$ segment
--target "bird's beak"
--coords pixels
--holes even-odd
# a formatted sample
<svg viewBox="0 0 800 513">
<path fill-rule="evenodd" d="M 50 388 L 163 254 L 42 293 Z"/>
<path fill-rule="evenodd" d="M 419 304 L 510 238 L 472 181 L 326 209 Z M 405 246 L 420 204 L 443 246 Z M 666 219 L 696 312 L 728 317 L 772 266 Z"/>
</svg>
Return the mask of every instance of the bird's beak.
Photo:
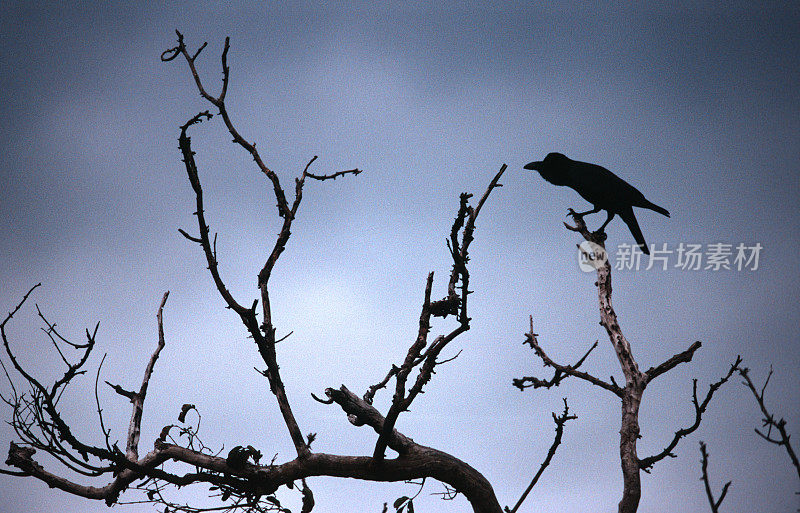
<svg viewBox="0 0 800 513">
<path fill-rule="evenodd" d="M 523 169 L 532 170 L 539 170 L 542 163 L 541 161 L 534 161 L 536 162 L 531 162 L 525 165 Z"/>
</svg>

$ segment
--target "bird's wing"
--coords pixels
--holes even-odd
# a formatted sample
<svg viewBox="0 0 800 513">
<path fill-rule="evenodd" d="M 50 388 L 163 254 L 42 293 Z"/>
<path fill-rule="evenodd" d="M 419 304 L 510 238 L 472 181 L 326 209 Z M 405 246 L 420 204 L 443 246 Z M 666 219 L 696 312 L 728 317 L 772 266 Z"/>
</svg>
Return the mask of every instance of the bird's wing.
<svg viewBox="0 0 800 513">
<path fill-rule="evenodd" d="M 569 171 L 573 188 L 585 199 L 594 205 L 604 209 L 620 213 L 619 206 L 634 205 L 646 200 L 640 191 L 607 169 L 596 164 L 574 161 Z"/>
</svg>

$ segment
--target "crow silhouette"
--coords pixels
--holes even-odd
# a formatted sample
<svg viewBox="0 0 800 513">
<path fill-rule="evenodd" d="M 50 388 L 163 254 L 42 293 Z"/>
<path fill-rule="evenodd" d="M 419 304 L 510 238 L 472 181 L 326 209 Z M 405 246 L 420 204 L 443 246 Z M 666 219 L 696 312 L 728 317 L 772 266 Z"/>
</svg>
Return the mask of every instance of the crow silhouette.
<svg viewBox="0 0 800 513">
<path fill-rule="evenodd" d="M 634 214 L 633 207 L 647 208 L 669 217 L 669 211 L 647 200 L 641 192 L 608 170 L 598 165 L 572 160 L 560 153 L 549 153 L 543 160 L 526 164 L 523 168 L 538 171 L 545 180 L 553 184 L 572 188 L 595 207 L 591 210 L 576 214 L 581 216 L 606 210 L 608 215 L 607 219 L 597 231 L 601 233 L 615 215 L 619 215 L 629 228 L 635 240 L 645 254 L 649 254 L 649 249 Z"/>
</svg>

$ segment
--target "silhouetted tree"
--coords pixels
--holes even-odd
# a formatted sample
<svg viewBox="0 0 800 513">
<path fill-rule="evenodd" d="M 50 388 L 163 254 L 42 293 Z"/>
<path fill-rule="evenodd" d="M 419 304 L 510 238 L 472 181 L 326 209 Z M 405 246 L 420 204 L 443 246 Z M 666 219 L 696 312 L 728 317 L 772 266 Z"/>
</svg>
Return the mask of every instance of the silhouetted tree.
<svg viewBox="0 0 800 513">
<path fill-rule="evenodd" d="M 507 166 L 503 164 L 475 203 L 471 194 L 462 193 L 447 241 L 452 266 L 442 294 L 434 296 L 434 274 L 427 275 L 416 333 L 411 339 L 405 358 L 378 375 L 383 377 L 359 396 L 344 386 L 327 388 L 319 402 L 339 408 L 353 426 L 366 426 L 376 433 L 371 455 L 340 455 L 312 451 L 315 433 L 304 431 L 291 406 L 278 363 L 279 340 L 270 303 L 270 279 L 277 262 L 287 245 L 307 181 L 325 181 L 362 173 L 358 168 L 319 174 L 310 172 L 316 157 L 310 159 L 294 182 L 293 195 L 265 162 L 254 144 L 241 135 L 225 106 L 230 74 L 227 59 L 230 46 L 227 38 L 221 55 L 222 85 L 217 97 L 209 93 L 194 64 L 206 44 L 191 53 L 178 31 L 178 45 L 162 54 L 162 61 L 185 60 L 201 97 L 218 111 L 200 111 L 179 128 L 179 149 L 195 199 L 196 233 L 179 230 L 184 237 L 201 248 L 214 286 L 228 308 L 240 319 L 266 368 L 260 371 L 266 379 L 296 454 L 287 461 L 262 461 L 263 453 L 251 445 L 233 447 L 225 456 L 211 450 L 198 435 L 199 412 L 188 403 L 177 414 L 178 424 L 164 426 L 148 453 L 140 454 L 141 423 L 150 380 L 166 340 L 163 313 L 170 293 L 165 292 L 157 311 L 158 342 L 136 391 L 105 381 L 115 392 L 133 405 L 124 449 L 113 442 L 97 393 L 102 360 L 95 378 L 96 412 L 103 442 L 99 445 L 86 442 L 71 426 L 60 405 L 60 399 L 75 378 L 87 373 L 87 362 L 96 344 L 97 328 L 86 332 L 85 342 L 71 342 L 36 308 L 46 333 L 64 366 L 63 375 L 47 383 L 21 362 L 11 348 L 6 328 L 40 285 L 34 285 L 0 324 L 0 334 L 9 365 L 2 364 L 11 391 L 2 398 L 13 410 L 10 423 L 19 439 L 10 443 L 4 474 L 32 477 L 73 495 L 117 504 L 125 490 L 138 489 L 146 493 L 147 501 L 168 511 L 288 511 L 274 494 L 282 487 L 297 489 L 301 495 L 301 512 L 311 512 L 315 498 L 306 478 L 325 476 L 372 481 L 410 481 L 421 483 L 428 478 L 444 483 L 446 500 L 462 494 L 477 513 L 499 513 L 503 510 L 491 484 L 477 469 L 447 453 L 415 442 L 396 428 L 398 418 L 412 406 L 434 375 L 436 367 L 446 361 L 443 350 L 471 328 L 469 313 L 469 251 L 482 207 L 499 184 Z M 206 216 L 201 178 L 188 132 L 194 125 L 218 115 L 236 144 L 246 151 L 271 186 L 282 227 L 256 276 L 259 297 L 246 304 L 233 296 L 220 272 L 215 239 Z M 623 477 L 623 492 L 619 513 L 636 512 L 641 494 L 640 472 L 671 455 L 681 439 L 696 430 L 715 391 L 737 370 L 750 382 L 738 359 L 701 399 L 694 380 L 692 400 L 696 420 L 688 427 L 677 430 L 662 452 L 640 459 L 635 448 L 641 431 L 638 414 L 645 389 L 652 380 L 691 359 L 702 343 L 695 342 L 686 350 L 645 371 L 640 370 L 611 303 L 611 267 L 607 261 L 596 269 L 600 316 L 625 378 L 624 385 L 598 378 L 579 369 L 597 343 L 573 365 L 556 364 L 543 350 L 531 323 L 525 341 L 547 367 L 555 369 L 552 379 L 524 377 L 513 381 L 519 389 L 557 386 L 565 377 L 575 376 L 616 395 L 621 401 L 620 455 Z M 530 483 L 508 513 L 516 513 L 556 453 L 566 423 L 574 418 L 565 399 L 563 412 L 551 414 L 556 427 L 553 442 Z M 169 499 L 168 490 L 191 485 L 206 486 L 221 504 L 207 509 Z M 779 431 L 781 439 L 766 439 L 785 446 L 797 467 L 782 421 L 773 421 L 752 385 L 765 416 L 765 423 Z M 567 226 L 603 249 L 603 233 L 589 233 L 581 215 L 573 213 L 576 226 Z M 391 403 L 385 413 L 373 406 L 374 397 L 383 389 L 392 389 Z M 46 468 L 35 456 L 40 450 L 63 466 L 57 472 Z M 393 503 L 394 510 L 413 512 L 414 497 L 403 496 Z M 718 507 L 727 488 L 716 502 L 708 487 L 706 468 L 707 455 L 703 447 L 703 470 L 712 507 Z M 442 328 L 443 319 L 452 316 L 451 329 Z M 397 456 L 386 456 L 389 448 Z"/>
<path fill-rule="evenodd" d="M 6 464 L 15 469 L 1 472 L 18 476 L 31 476 L 70 494 L 115 504 L 129 487 L 146 491 L 148 501 L 172 511 L 197 512 L 205 509 L 169 500 L 164 490 L 196 484 L 206 485 L 223 504 L 213 510 L 286 511 L 274 493 L 281 487 L 298 487 L 302 494 L 302 512 L 310 512 L 314 505 L 313 494 L 305 479 L 317 475 L 373 481 L 407 481 L 431 478 L 446 484 L 446 499 L 462 493 L 478 513 L 501 513 L 501 508 L 491 484 L 472 466 L 445 452 L 418 444 L 395 428 L 399 416 L 409 409 L 443 361 L 443 350 L 470 327 L 469 307 L 469 248 L 474 239 L 475 222 L 486 200 L 497 187 L 507 166 L 503 165 L 473 206 L 472 194 L 462 193 L 447 243 L 453 263 L 442 299 L 434 299 L 434 273 L 427 275 L 417 331 L 402 362 L 391 366 L 382 379 L 359 396 L 344 386 L 326 389 L 322 403 L 338 406 L 354 426 L 367 426 L 377 433 L 373 452 L 370 456 L 326 454 L 312 451 L 315 433 L 303 434 L 288 397 L 278 363 L 276 329 L 270 305 L 270 276 L 290 237 L 292 224 L 297 215 L 306 181 L 324 181 L 361 173 L 357 168 L 325 174 L 311 173 L 312 158 L 295 182 L 292 198 L 253 144 L 240 134 L 225 105 L 230 75 L 227 58 L 230 46 L 227 38 L 222 53 L 222 86 L 218 97 L 209 94 L 194 64 L 205 44 L 191 54 L 178 31 L 178 45 L 162 54 L 162 61 L 185 59 L 200 95 L 217 110 L 234 142 L 250 154 L 257 168 L 271 184 L 282 225 L 271 251 L 256 277 L 260 296 L 247 307 L 232 295 L 219 270 L 216 244 L 206 217 L 202 186 L 188 131 L 193 126 L 216 115 L 208 111 L 200 112 L 180 127 L 179 147 L 196 203 L 197 235 L 179 230 L 184 237 L 200 246 L 216 290 L 245 327 L 266 367 L 261 373 L 268 381 L 297 456 L 287 462 L 261 462 L 262 453 L 252 446 L 235 446 L 225 456 L 212 452 L 198 436 L 197 426 L 186 420 L 195 407 L 187 403 L 178 415 L 179 424 L 164 426 L 151 451 L 140 455 L 141 421 L 151 377 L 166 340 L 162 314 L 170 293 L 165 293 L 158 309 L 158 345 L 145 366 L 144 375 L 137 391 L 106 382 L 115 392 L 134 404 L 124 449 L 112 442 L 110 429 L 106 428 L 97 390 L 100 368 L 96 380 L 97 411 L 104 445 L 89 444 L 72 430 L 59 405 L 59 399 L 75 377 L 87 373 L 86 364 L 95 346 L 97 327 L 80 344 L 67 340 L 40 311 L 39 315 L 67 370 L 53 383 L 44 383 L 19 361 L 9 343 L 6 327 L 39 285 L 33 286 L 0 324 L 0 332 L 11 369 L 5 369 L 12 389 L 9 397 L 2 397 L 12 409 L 11 425 L 20 439 L 11 443 Z M 85 485 L 45 468 L 35 457 L 38 450 L 52 456 L 67 470 L 85 478 L 107 478 L 103 486 Z M 392 403 L 384 414 L 372 405 L 376 392 L 393 386 Z M 454 316 L 455 327 L 434 336 L 434 320 Z M 395 504 L 395 509 L 413 511 L 413 498 L 401 497 Z M 566 407 L 562 416 L 554 416 L 559 434 L 569 416 Z M 28 390 L 13 384 L 12 372 L 21 378 Z M 67 347 L 80 353 L 76 361 L 68 357 Z M 388 459 L 387 448 L 398 454 Z"/>
<path fill-rule="evenodd" d="M 725 375 L 718 381 L 710 385 L 705 397 L 700 401 L 697 391 L 697 379 L 693 381 L 692 403 L 696 420 L 690 425 L 676 431 L 673 438 L 660 453 L 641 459 L 637 453 L 637 442 L 641 435 L 639 412 L 645 389 L 653 380 L 682 363 L 690 362 L 694 354 L 701 346 L 701 342 L 697 341 L 690 345 L 688 349 L 643 372 L 634 358 L 631 345 L 623 334 L 617 315 L 612 305 L 611 265 L 607 257 L 601 257 L 596 267 L 600 323 L 605 329 L 620 364 L 625 380 L 623 385 L 618 384 L 613 377 L 608 382 L 578 369 L 597 345 L 597 341 L 574 365 L 562 365 L 552 360 L 541 347 L 534 331 L 532 316 L 525 342 L 533 349 L 544 365 L 555 369 L 553 377 L 548 380 L 532 377 L 523 377 L 514 380 L 514 385 L 521 389 L 557 386 L 565 378 L 571 376 L 579 378 L 614 394 L 621 400 L 620 455 L 623 478 L 623 493 L 619 505 L 618 513 L 633 513 L 637 511 L 641 494 L 641 471 L 649 472 L 654 464 L 668 456 L 674 456 L 673 451 L 682 438 L 693 432 L 699 427 L 703 414 L 717 389 L 723 385 L 739 367 L 742 358 L 737 358 Z M 590 232 L 583 220 L 584 213 L 577 213 L 569 209 L 576 226 L 565 224 L 568 229 L 579 232 L 599 255 L 606 255 L 603 232 Z"/>
</svg>

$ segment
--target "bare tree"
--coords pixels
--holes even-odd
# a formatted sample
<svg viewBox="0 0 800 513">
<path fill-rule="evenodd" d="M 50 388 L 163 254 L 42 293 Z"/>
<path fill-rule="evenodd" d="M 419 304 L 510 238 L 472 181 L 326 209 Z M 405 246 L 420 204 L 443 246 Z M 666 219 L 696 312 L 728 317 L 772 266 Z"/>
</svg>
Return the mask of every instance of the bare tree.
<svg viewBox="0 0 800 513">
<path fill-rule="evenodd" d="M 306 182 L 330 180 L 362 172 L 357 168 L 325 174 L 311 173 L 312 157 L 294 183 L 294 194 L 291 199 L 276 173 L 266 165 L 254 142 L 248 141 L 236 127 L 225 105 L 230 75 L 227 58 L 230 46 L 227 38 L 222 53 L 222 82 L 220 95 L 210 95 L 194 64 L 205 45 L 190 53 L 179 31 L 177 46 L 161 54 L 164 61 L 181 58 L 187 63 L 201 97 L 216 109 L 233 141 L 250 154 L 257 168 L 270 183 L 283 226 L 256 278 L 260 296 L 247 305 L 234 297 L 220 273 L 216 245 L 205 212 L 203 190 L 188 131 L 191 127 L 216 115 L 208 111 L 200 112 L 180 127 L 179 146 L 196 204 L 197 235 L 179 229 L 184 238 L 200 246 L 216 289 L 228 308 L 238 316 L 266 366 L 262 373 L 276 402 L 297 456 L 285 462 L 261 463 L 262 453 L 252 446 L 236 446 L 225 456 L 211 450 L 199 437 L 199 413 L 197 425 L 186 420 L 197 411 L 192 404 L 184 405 L 178 417 L 179 424 L 164 426 L 149 452 L 140 455 L 141 424 L 149 383 L 165 341 L 163 315 L 169 292 L 164 294 L 157 314 L 158 344 L 145 366 L 143 378 L 136 391 L 106 381 L 115 392 L 133 404 L 124 450 L 112 441 L 111 430 L 106 427 L 98 392 L 102 361 L 95 376 L 95 397 L 103 445 L 90 444 L 74 433 L 58 402 L 75 378 L 87 373 L 86 364 L 96 344 L 97 328 L 87 333 L 85 343 L 69 342 L 40 311 L 45 331 L 66 368 L 62 377 L 47 385 L 17 359 L 5 329 L 40 284 L 33 286 L 0 324 L 0 333 L 10 368 L 2 365 L 11 387 L 10 394 L 2 399 L 12 408 L 11 424 L 20 440 L 11 443 L 4 473 L 35 478 L 67 493 L 112 504 L 118 503 L 123 492 L 134 487 L 146 492 L 147 500 L 170 511 L 287 511 L 274 494 L 280 487 L 298 488 L 302 495 L 302 512 L 310 512 L 315 502 L 306 478 L 320 475 L 374 481 L 438 480 L 446 485 L 445 499 L 462 493 L 476 513 L 501 513 L 501 508 L 490 482 L 473 467 L 445 452 L 418 444 L 395 428 L 399 416 L 408 410 L 432 377 L 437 366 L 453 358 L 444 358 L 444 351 L 455 339 L 469 330 L 469 248 L 474 239 L 475 223 L 486 201 L 496 188 L 507 166 L 503 165 L 473 206 L 471 194 L 462 194 L 447 243 L 453 264 L 441 299 L 434 299 L 434 275 L 430 272 L 425 283 L 418 329 L 402 362 L 390 366 L 384 377 L 359 396 L 344 386 L 327 388 L 322 403 L 338 406 L 353 425 L 370 427 L 377 434 L 372 455 L 342 455 L 313 452 L 314 433 L 304 433 L 287 394 L 278 363 L 276 325 L 270 306 L 270 276 L 291 235 L 292 223 L 297 216 Z M 205 509 L 168 499 L 168 488 L 204 484 L 223 505 Z M 566 408 L 560 416 L 553 415 L 557 428 L 556 439 L 533 483 L 547 466 L 559 444 L 564 423 L 572 417 Z M 392 401 L 385 415 L 372 405 L 375 394 L 392 385 Z M 50 471 L 34 457 L 38 450 L 52 456 L 66 472 Z M 102 486 L 86 485 L 66 476 L 70 471 L 80 478 L 106 478 Z M 448 316 L 455 318 L 454 326 L 434 336 L 434 320 L 444 325 Z M 413 510 L 413 498 L 403 497 L 394 506 Z M 79 352 L 77 358 L 69 358 L 69 349 Z M 397 455 L 387 456 L 387 448 Z"/>
<path fill-rule="evenodd" d="M 301 428 L 303 421 L 295 415 L 279 369 L 277 329 L 270 302 L 270 277 L 291 236 L 307 182 L 332 180 L 362 173 L 358 168 L 318 174 L 310 171 L 317 157 L 310 159 L 294 182 L 293 196 L 262 158 L 254 143 L 242 136 L 225 104 L 230 77 L 227 57 L 230 47 L 227 38 L 221 55 L 222 83 L 219 95 L 210 94 L 194 63 L 207 44 L 191 53 L 178 31 L 178 45 L 162 54 L 162 61 L 184 60 L 200 94 L 217 112 L 201 111 L 179 128 L 179 149 L 195 199 L 196 234 L 180 229 L 182 236 L 200 247 L 216 291 L 243 324 L 265 367 L 259 371 L 267 380 L 295 454 L 285 461 L 262 462 L 262 452 L 251 445 L 234 447 L 225 455 L 208 447 L 199 436 L 200 413 L 189 403 L 180 410 L 177 424 L 164 426 L 148 452 L 140 451 L 141 424 L 150 381 L 166 341 L 163 314 L 170 292 L 165 292 L 157 311 L 158 345 L 145 364 L 142 380 L 134 391 L 106 380 L 108 387 L 133 405 L 124 449 L 112 441 L 111 428 L 107 428 L 98 393 L 103 360 L 95 373 L 95 402 L 102 443 L 87 443 L 65 416 L 59 402 L 69 386 L 88 372 L 87 363 L 96 345 L 98 326 L 85 332 L 85 342 L 72 342 L 36 307 L 46 335 L 64 366 L 63 375 L 49 383 L 39 378 L 17 358 L 6 329 L 40 284 L 34 285 L 0 324 L 0 335 L 9 365 L 0 360 L 11 391 L 1 398 L 12 410 L 10 424 L 19 439 L 10 443 L 4 474 L 34 478 L 73 495 L 118 504 L 123 493 L 132 488 L 145 492 L 147 501 L 170 512 L 229 511 L 288 511 L 274 494 L 283 487 L 299 491 L 302 513 L 311 512 L 316 502 L 307 478 L 324 476 L 373 481 L 409 481 L 422 486 L 427 478 L 444 484 L 444 500 L 463 495 L 476 513 L 517 513 L 560 447 L 565 424 L 574 418 L 565 399 L 563 412 L 551 414 L 556 427 L 553 442 L 533 478 L 512 508 L 502 508 L 491 484 L 476 468 L 448 453 L 419 444 L 396 428 L 399 417 L 410 408 L 431 380 L 438 366 L 448 361 L 445 350 L 471 328 L 469 252 L 481 208 L 499 184 L 507 166 L 502 165 L 475 203 L 472 194 L 462 193 L 447 241 L 452 266 L 440 294 L 434 294 L 434 273 L 428 275 L 424 285 L 418 325 L 402 361 L 389 366 L 361 396 L 343 386 L 327 388 L 319 403 L 339 408 L 353 426 L 365 426 L 375 431 L 375 443 L 369 455 L 346 455 L 315 452 L 311 447 L 317 435 Z M 282 227 L 256 275 L 259 297 L 243 302 L 233 296 L 220 272 L 216 240 L 206 216 L 203 189 L 188 130 L 218 115 L 236 145 L 245 150 L 271 186 Z M 763 405 L 763 389 L 758 395 L 738 357 L 724 376 L 699 397 L 695 379 L 691 399 L 695 416 L 693 424 L 678 430 L 660 453 L 640 459 L 636 446 L 641 432 L 638 414 L 647 384 L 682 363 L 690 362 L 700 342 L 645 371 L 641 371 L 611 303 L 611 268 L 608 260 L 596 269 L 600 317 L 624 374 L 625 383 L 601 379 L 579 369 L 598 344 L 594 343 L 572 366 L 556 363 L 541 348 L 532 322 L 524 339 L 546 366 L 555 369 L 552 378 L 523 377 L 513 381 L 518 388 L 551 388 L 572 375 L 616 395 L 621 401 L 620 455 L 623 478 L 623 495 L 618 507 L 621 513 L 636 512 L 641 494 L 641 470 L 647 472 L 659 461 L 673 454 L 680 440 L 696 430 L 715 392 L 738 370 L 754 392 L 770 429 L 774 427 L 780 434 L 778 440 L 762 434 L 768 441 L 785 446 L 797 468 L 797 462 L 781 420 L 776 422 Z M 191 485 L 206 487 L 220 505 L 204 508 L 174 500 L 167 491 Z M 581 215 L 571 212 L 576 226 L 566 226 L 604 250 L 604 233 L 589 233 Z M 390 405 L 384 414 L 372 404 L 382 389 L 393 390 Z M 719 506 L 729 485 L 715 501 L 707 481 L 707 455 L 703 446 L 703 471 L 712 508 Z M 403 496 L 394 501 L 394 510 L 413 512 L 414 497 Z M 39 452 L 51 456 L 60 467 L 54 472 L 34 456 Z"/>
<path fill-rule="evenodd" d="M 526 388 L 549 388 L 557 385 L 564 379 L 570 376 L 579 378 L 608 391 L 620 398 L 622 407 L 620 434 L 620 456 L 623 478 L 623 492 L 618 509 L 619 513 L 632 513 L 637 511 L 641 494 L 641 471 L 649 472 L 654 464 L 668 456 L 674 456 L 674 450 L 682 438 L 694 432 L 699 426 L 703 415 L 714 394 L 731 376 L 739 367 L 742 358 L 737 358 L 725 375 L 718 381 L 710 385 L 705 397 L 700 401 L 697 391 L 697 379 L 693 381 L 692 403 L 696 420 L 690 425 L 676 431 L 672 439 L 660 453 L 643 458 L 637 455 L 637 442 L 641 435 L 639 412 L 645 389 L 653 380 L 682 363 L 690 362 L 694 354 L 702 345 L 699 341 L 693 342 L 688 349 L 643 372 L 634 357 L 630 343 L 623 334 L 617 315 L 612 305 L 611 265 L 607 258 L 601 259 L 596 267 L 600 323 L 605 329 L 620 364 L 625 380 L 624 385 L 618 384 L 613 377 L 607 381 L 578 369 L 597 346 L 596 341 L 574 365 L 565 365 L 557 363 L 548 356 L 540 345 L 531 320 L 525 343 L 529 345 L 545 366 L 554 368 L 554 376 L 548 380 L 527 376 L 513 380 L 514 385 L 522 390 Z M 605 234 L 601 232 L 589 232 L 583 219 L 583 215 L 570 210 L 576 226 L 565 224 L 568 229 L 579 233 L 597 249 L 598 253 L 605 254 Z"/>
</svg>

